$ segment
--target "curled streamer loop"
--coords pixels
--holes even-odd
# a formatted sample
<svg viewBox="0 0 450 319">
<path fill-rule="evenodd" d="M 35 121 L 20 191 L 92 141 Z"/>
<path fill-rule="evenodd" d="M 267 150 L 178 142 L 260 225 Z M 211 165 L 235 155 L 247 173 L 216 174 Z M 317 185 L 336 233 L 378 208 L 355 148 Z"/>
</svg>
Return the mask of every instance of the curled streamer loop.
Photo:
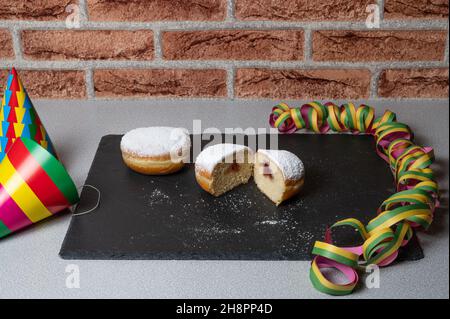
<svg viewBox="0 0 450 319">
<path fill-rule="evenodd" d="M 313 260 L 311 265 L 310 274 L 310 279 L 313 285 L 316 289 L 320 291 L 331 295 L 340 296 L 351 294 L 355 288 L 359 280 L 359 277 L 357 272 L 354 268 L 324 257 L 316 256 Z M 334 268 L 344 274 L 348 281 L 348 283 L 344 284 L 336 284 L 334 283 L 323 275 L 322 270 L 325 268 Z"/>
<path fill-rule="evenodd" d="M 305 104 L 300 108 L 300 113 L 304 118 L 306 124 L 306 128 L 310 129 L 317 133 L 324 133 L 328 132 L 329 128 L 328 124 L 326 120 L 328 117 L 328 111 L 327 107 L 319 102 L 312 102 Z"/>
<path fill-rule="evenodd" d="M 413 236 L 413 228 L 427 229 L 432 223 L 435 209 L 439 204 L 439 189 L 431 166 L 435 159 L 433 149 L 428 147 L 423 148 L 413 143 L 414 135 L 408 125 L 397 122 L 396 114 L 387 110 L 381 117 L 375 118 L 375 109 L 367 105 L 356 106 L 352 103 L 346 103 L 339 107 L 332 102 L 322 103 L 315 101 L 303 105 L 299 108 L 290 108 L 285 102 L 275 106 L 270 117 L 270 125 L 283 133 L 291 134 L 301 129 L 308 129 L 317 133 L 338 132 L 350 132 L 356 134 L 369 134 L 374 136 L 377 154 L 388 163 L 395 179 L 397 192 L 384 201 L 377 210 L 377 216 L 366 225 L 353 217 L 337 222 L 327 230 L 324 241 L 316 241 L 312 253 L 315 257 L 311 263 L 310 278 L 313 285 L 319 291 L 332 295 L 346 295 L 352 293 L 359 280 L 357 271 L 370 265 L 387 266 L 396 260 L 400 248 L 407 245 Z M 345 226 L 357 230 L 364 242 L 361 246 L 341 248 L 332 244 L 331 229 Z M 327 268 L 333 268 L 344 274 L 348 282 L 344 284 L 335 283 L 324 276 L 323 270 Z"/>
<path fill-rule="evenodd" d="M 342 125 L 340 121 L 340 108 L 332 102 L 329 102 L 325 104 L 327 106 L 328 112 L 328 116 L 327 121 L 331 131 L 338 132 L 343 132 L 345 129 Z"/>
</svg>

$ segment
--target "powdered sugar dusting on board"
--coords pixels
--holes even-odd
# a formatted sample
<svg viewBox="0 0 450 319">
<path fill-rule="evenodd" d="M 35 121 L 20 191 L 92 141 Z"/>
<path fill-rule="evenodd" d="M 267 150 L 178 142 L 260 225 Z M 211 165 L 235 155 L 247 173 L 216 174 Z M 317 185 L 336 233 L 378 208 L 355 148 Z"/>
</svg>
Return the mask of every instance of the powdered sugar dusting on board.
<svg viewBox="0 0 450 319">
<path fill-rule="evenodd" d="M 304 177 L 305 173 L 304 165 L 302 161 L 294 154 L 290 152 L 282 150 L 259 150 L 257 151 L 265 155 L 271 159 L 280 169 L 287 180 L 299 180 Z"/>
<path fill-rule="evenodd" d="M 191 144 L 189 135 L 187 129 L 166 127 L 150 127 L 146 128 L 139 128 L 131 131 L 124 135 L 121 141 L 121 150 L 132 153 L 139 156 L 158 156 L 170 154 L 172 152 L 178 153 L 181 150 L 189 150 Z"/>
<path fill-rule="evenodd" d="M 146 194 L 143 198 L 148 207 L 152 207 L 160 205 L 172 205 L 173 203 L 169 195 L 168 195 L 159 189 L 154 189 L 150 194 Z"/>
<path fill-rule="evenodd" d="M 233 161 L 233 155 L 236 153 L 238 159 L 247 150 L 249 154 L 254 155 L 253 151 L 249 148 L 243 145 L 233 144 L 216 144 L 216 145 L 208 147 L 199 154 L 196 160 L 196 168 L 211 172 L 213 171 L 214 167 L 218 164 L 229 160 Z"/>
</svg>

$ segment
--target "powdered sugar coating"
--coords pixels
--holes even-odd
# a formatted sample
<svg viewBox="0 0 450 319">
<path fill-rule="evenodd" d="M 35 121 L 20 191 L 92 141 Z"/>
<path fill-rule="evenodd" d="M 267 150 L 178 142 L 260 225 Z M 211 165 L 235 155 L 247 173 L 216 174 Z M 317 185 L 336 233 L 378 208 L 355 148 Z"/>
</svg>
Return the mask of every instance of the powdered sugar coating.
<svg viewBox="0 0 450 319">
<path fill-rule="evenodd" d="M 196 170 L 203 170 L 212 173 L 217 164 L 225 162 L 226 163 L 233 163 L 234 154 L 236 154 L 237 160 L 242 159 L 246 150 L 250 154 L 250 158 L 253 162 L 253 157 L 254 153 L 251 149 L 243 145 L 233 144 L 225 143 L 227 144 L 217 144 L 209 147 L 203 150 L 198 156 L 196 160 Z"/>
<path fill-rule="evenodd" d="M 288 151 L 282 150 L 264 150 L 260 149 L 258 152 L 266 156 L 271 160 L 278 166 L 286 180 L 291 180 L 295 181 L 299 180 L 303 178 L 305 174 L 305 170 L 303 162 L 294 154 Z"/>
<path fill-rule="evenodd" d="M 121 150 L 131 153 L 135 155 L 144 157 L 161 156 L 174 154 L 176 155 L 181 151 L 185 151 L 189 152 L 191 144 L 190 137 L 188 131 L 182 128 L 162 127 L 150 127 L 146 128 L 139 128 L 132 130 L 124 135 L 121 141 Z"/>
</svg>

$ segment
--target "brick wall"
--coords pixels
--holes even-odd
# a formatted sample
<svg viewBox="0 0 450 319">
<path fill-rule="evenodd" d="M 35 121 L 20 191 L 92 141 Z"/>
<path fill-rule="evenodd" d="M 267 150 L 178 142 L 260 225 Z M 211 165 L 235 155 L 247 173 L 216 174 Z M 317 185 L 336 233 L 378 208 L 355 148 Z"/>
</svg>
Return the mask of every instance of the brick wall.
<svg viewBox="0 0 450 319">
<path fill-rule="evenodd" d="M 449 82 L 448 24 L 449 4 L 446 0 L 160 0 L 0 0 L 0 89 L 4 85 L 7 69 L 16 65 L 31 96 L 35 98 L 64 98 L 77 99 L 151 97 L 253 98 L 355 99 L 362 98 L 447 98 Z M 366 27 L 367 7 L 370 3 L 379 5 L 382 19 L 380 28 L 370 29 Z M 77 11 L 81 20 L 79 29 L 69 29 L 65 23 L 69 15 L 67 8 Z"/>
</svg>

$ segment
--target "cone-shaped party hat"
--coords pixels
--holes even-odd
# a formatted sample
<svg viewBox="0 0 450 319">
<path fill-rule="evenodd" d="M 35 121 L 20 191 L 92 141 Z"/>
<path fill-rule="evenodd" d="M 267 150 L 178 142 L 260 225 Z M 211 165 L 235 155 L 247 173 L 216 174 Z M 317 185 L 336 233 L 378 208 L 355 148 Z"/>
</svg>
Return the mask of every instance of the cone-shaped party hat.
<svg viewBox="0 0 450 319">
<path fill-rule="evenodd" d="M 76 187 L 63 165 L 55 157 L 33 140 L 21 137 L 16 140 L 0 163 L 0 239 L 12 233 L 60 212 L 76 204 L 79 199 Z"/>
<path fill-rule="evenodd" d="M 21 82 L 14 67 L 9 74 L 0 109 L 0 163 L 17 138 L 22 137 L 32 139 L 56 157 L 56 153 L 49 137 L 26 91 Z"/>
</svg>

